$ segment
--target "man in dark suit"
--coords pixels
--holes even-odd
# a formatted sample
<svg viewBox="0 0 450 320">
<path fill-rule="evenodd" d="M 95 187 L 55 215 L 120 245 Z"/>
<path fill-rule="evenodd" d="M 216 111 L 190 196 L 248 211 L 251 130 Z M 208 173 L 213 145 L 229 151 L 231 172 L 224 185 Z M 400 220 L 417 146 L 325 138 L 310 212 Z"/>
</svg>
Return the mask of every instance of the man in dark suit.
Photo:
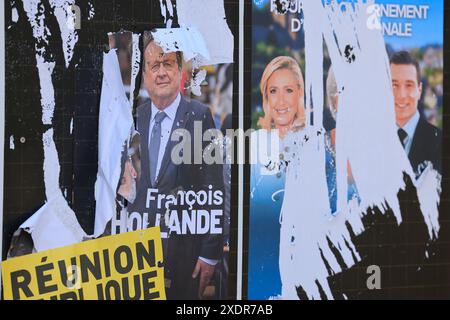
<svg viewBox="0 0 450 320">
<path fill-rule="evenodd" d="M 182 57 L 181 52 L 164 53 L 161 48 L 151 40 L 144 46 L 143 69 L 142 78 L 151 100 L 137 108 L 137 126 L 141 136 L 140 147 L 142 175 L 137 185 L 137 193 L 135 202 L 129 205 L 128 212 L 148 213 L 149 226 L 160 225 L 162 233 L 168 230 L 164 216 L 166 212 L 164 199 L 160 208 L 157 200 L 148 201 L 148 192 L 151 188 L 157 190 L 153 196 L 156 200 L 159 195 L 176 197 L 179 191 L 223 190 L 222 166 L 218 164 L 206 165 L 202 157 L 201 163 L 175 163 L 172 159 L 172 152 L 179 141 L 172 141 L 171 136 L 176 129 L 183 129 L 194 139 L 194 123 L 197 127 L 201 124 L 203 134 L 206 130 L 214 128 L 214 122 L 209 108 L 196 101 L 187 101 L 180 93 L 180 87 L 182 71 Z M 222 238 L 220 234 L 180 234 L 170 233 L 169 237 L 163 239 L 164 269 L 167 299 L 195 299 L 201 296 L 213 274 L 222 250 Z M 169 210 L 177 210 L 180 222 L 182 218 L 181 211 L 189 208 L 185 205 L 170 205 Z M 211 206 L 203 205 L 192 208 L 210 210 Z M 191 146 L 191 155 L 200 151 Z M 207 145 L 201 141 L 202 150 Z M 156 221 L 158 212 L 162 218 Z"/>
<path fill-rule="evenodd" d="M 434 169 L 441 173 L 441 151 L 442 137 L 441 130 L 429 123 L 418 111 L 418 105 L 422 92 L 422 86 L 420 70 L 418 62 L 406 51 L 401 51 L 392 55 L 390 62 L 393 89 L 395 104 L 395 112 L 399 138 L 407 153 L 413 169 L 418 176 L 422 171 L 428 162 L 432 163 Z"/>
</svg>

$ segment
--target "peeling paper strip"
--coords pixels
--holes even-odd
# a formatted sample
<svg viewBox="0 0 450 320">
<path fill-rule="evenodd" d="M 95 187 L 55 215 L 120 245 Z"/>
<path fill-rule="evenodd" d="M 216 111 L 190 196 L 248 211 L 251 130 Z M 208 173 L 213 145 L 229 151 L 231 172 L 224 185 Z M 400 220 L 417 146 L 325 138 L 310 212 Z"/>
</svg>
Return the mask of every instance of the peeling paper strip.
<svg viewBox="0 0 450 320">
<path fill-rule="evenodd" d="M 123 147 L 131 132 L 134 127 L 133 119 L 130 107 L 123 86 L 116 50 L 112 49 L 103 56 L 103 78 L 100 103 L 99 122 L 99 136 L 98 157 L 99 161 L 98 168 L 97 179 L 95 183 L 95 196 L 96 202 L 95 217 L 94 236 L 98 236 L 104 233 L 106 225 L 112 218 L 116 211 L 116 189 L 119 182 L 121 169 L 121 158 Z"/>
<path fill-rule="evenodd" d="M 72 11 L 69 9 L 71 5 L 75 4 L 75 0 L 49 0 L 50 4 L 54 10 L 54 14 L 58 22 L 61 33 L 62 45 L 65 61 L 65 65 L 67 69 L 68 67 L 73 55 L 73 51 L 78 40 L 78 36 L 75 28 L 69 28 L 70 26 L 69 21 L 74 21 L 76 18 Z"/>
</svg>

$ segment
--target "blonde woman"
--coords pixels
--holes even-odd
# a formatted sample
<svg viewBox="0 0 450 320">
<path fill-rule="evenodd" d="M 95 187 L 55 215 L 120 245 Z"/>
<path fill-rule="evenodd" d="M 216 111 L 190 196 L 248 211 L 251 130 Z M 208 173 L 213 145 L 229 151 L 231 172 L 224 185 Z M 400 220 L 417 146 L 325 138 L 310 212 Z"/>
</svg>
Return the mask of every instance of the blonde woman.
<svg viewBox="0 0 450 320">
<path fill-rule="evenodd" d="M 273 59 L 266 67 L 262 75 L 260 83 L 264 114 L 257 122 L 261 129 L 253 132 L 251 139 L 251 188 L 250 223 L 249 278 L 249 287 L 260 292 L 248 292 L 252 296 L 264 299 L 279 297 L 281 293 L 281 278 L 285 278 L 284 266 L 280 265 L 280 256 L 285 256 L 284 250 L 280 250 L 280 239 L 287 236 L 280 218 L 286 172 L 283 143 L 289 132 L 301 130 L 305 125 L 304 92 L 304 84 L 302 72 L 297 61 L 291 57 L 285 56 L 280 56 Z M 282 231 L 280 235 L 280 226 Z"/>
<path fill-rule="evenodd" d="M 258 125 L 262 128 L 268 130 L 274 128 L 279 130 L 280 137 L 284 137 L 289 131 L 295 131 L 304 126 L 305 122 L 304 95 L 304 83 L 302 74 L 299 66 L 296 60 L 291 57 L 285 56 L 280 56 L 273 59 L 266 67 L 261 78 L 260 87 L 263 103 L 264 116 L 259 119 Z"/>
</svg>

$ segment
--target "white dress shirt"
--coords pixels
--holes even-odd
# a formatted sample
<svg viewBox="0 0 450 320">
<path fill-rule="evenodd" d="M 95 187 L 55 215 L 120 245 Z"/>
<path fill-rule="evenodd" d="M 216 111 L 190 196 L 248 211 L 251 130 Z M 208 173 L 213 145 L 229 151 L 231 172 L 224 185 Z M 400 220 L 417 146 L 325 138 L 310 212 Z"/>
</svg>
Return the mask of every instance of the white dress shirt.
<svg viewBox="0 0 450 320">
<path fill-rule="evenodd" d="M 401 128 L 407 133 L 407 137 L 406 137 L 403 142 L 405 151 L 409 155 L 411 149 L 412 143 L 416 128 L 420 118 L 420 114 L 417 110 L 414 116 Z"/>
<path fill-rule="evenodd" d="M 167 107 L 162 111 L 166 113 L 166 117 L 161 121 L 161 138 L 156 171 L 156 177 L 158 177 L 159 172 L 161 165 L 162 159 L 164 155 L 167 144 L 170 138 L 172 128 L 176 115 L 181 99 L 180 92 L 174 101 Z M 161 111 L 151 102 L 151 114 L 149 132 L 149 139 L 148 144 L 150 145 L 151 134 L 153 127 L 155 123 L 155 118 L 156 114 Z M 209 259 L 202 257 L 198 258 L 210 265 L 216 265 L 218 262 L 218 260 Z"/>
<path fill-rule="evenodd" d="M 166 116 L 161 122 L 161 135 L 160 146 L 156 170 L 156 179 L 158 176 L 159 172 L 167 144 L 170 138 L 172 128 L 175 118 L 181 99 L 180 92 L 173 102 L 167 107 L 162 111 L 165 112 Z M 149 137 L 148 144 L 150 150 L 150 143 L 152 130 L 154 126 L 155 122 L 155 118 L 156 114 L 161 111 L 152 102 L 151 105 L 151 115 L 149 131 Z"/>
</svg>

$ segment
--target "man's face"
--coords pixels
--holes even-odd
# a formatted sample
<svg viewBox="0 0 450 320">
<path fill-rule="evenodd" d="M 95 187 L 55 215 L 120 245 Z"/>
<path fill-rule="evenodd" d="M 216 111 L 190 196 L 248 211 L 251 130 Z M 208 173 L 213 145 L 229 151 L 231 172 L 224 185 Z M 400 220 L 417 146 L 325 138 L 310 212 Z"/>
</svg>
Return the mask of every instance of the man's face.
<svg viewBox="0 0 450 320">
<path fill-rule="evenodd" d="M 153 42 L 151 42 L 147 47 L 144 53 L 144 58 L 145 64 L 143 74 L 144 84 L 148 92 L 151 99 L 156 106 L 160 108 L 164 108 L 174 101 L 180 89 L 181 75 L 181 71 L 177 63 L 176 56 L 176 52 L 164 53 L 160 47 Z"/>
<path fill-rule="evenodd" d="M 396 122 L 399 127 L 402 127 L 413 117 L 417 110 L 418 102 L 420 98 L 422 90 L 422 84 L 417 81 L 417 72 L 415 66 L 410 64 L 391 64 L 391 69 L 392 83 L 395 105 Z"/>
</svg>

